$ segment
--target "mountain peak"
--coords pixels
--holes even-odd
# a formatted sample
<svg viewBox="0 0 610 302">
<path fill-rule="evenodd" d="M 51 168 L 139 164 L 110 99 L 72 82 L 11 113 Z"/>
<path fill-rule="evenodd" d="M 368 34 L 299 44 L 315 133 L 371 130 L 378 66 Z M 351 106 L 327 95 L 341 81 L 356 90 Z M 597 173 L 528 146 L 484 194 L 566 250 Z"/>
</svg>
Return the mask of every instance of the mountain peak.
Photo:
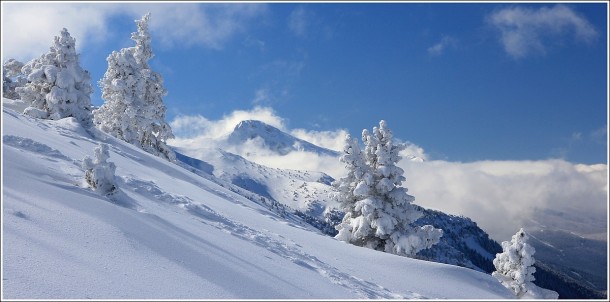
<svg viewBox="0 0 610 302">
<path fill-rule="evenodd" d="M 263 122 L 258 120 L 243 120 L 238 123 L 234 128 L 234 132 L 237 131 L 246 131 L 249 129 L 264 129 L 271 132 L 272 131 L 276 131 L 281 132 L 279 129 Z"/>
<path fill-rule="evenodd" d="M 229 136 L 227 140 L 230 144 L 239 145 L 243 144 L 251 140 L 260 140 L 263 147 L 281 155 L 285 155 L 294 151 L 303 151 L 332 156 L 338 156 L 338 152 L 318 146 L 304 140 L 295 137 L 275 127 L 258 120 L 245 120 L 240 122 L 235 126 L 233 131 Z"/>
</svg>

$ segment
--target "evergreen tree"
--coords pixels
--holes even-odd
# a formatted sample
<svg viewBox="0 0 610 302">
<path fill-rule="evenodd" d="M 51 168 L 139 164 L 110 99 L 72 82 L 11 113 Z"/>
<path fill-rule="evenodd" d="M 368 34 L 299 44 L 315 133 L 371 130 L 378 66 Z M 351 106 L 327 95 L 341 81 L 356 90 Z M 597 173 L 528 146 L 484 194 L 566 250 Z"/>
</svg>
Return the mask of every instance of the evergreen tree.
<svg viewBox="0 0 610 302">
<path fill-rule="evenodd" d="M 161 98 L 167 93 L 163 86 L 163 77 L 151 69 L 148 62 L 154 55 L 151 46 L 151 40 L 148 29 L 150 12 L 140 20 L 136 20 L 137 32 L 132 33 L 131 39 L 135 41 L 136 46 L 115 51 L 107 58 L 108 68 L 100 82 L 102 98 L 106 101 L 100 108 L 94 111 L 94 122 L 101 130 L 127 142 L 137 146 L 148 152 L 158 156 L 162 156 L 171 161 L 175 161 L 175 154 L 166 144 L 166 140 L 174 137 L 170 127 L 165 120 L 166 108 Z"/>
<path fill-rule="evenodd" d="M 536 270 L 534 266 L 535 260 L 533 256 L 535 252 L 534 247 L 527 242 L 529 237 L 522 227 L 512 238 L 511 242 L 505 241 L 501 243 L 503 252 L 496 254 L 496 258 L 493 261 L 496 271 L 492 272 L 492 276 L 499 280 L 504 286 L 513 291 L 518 298 L 528 298 L 532 297 L 536 298 L 557 299 L 558 296 L 556 292 L 540 288 L 532 283 L 535 279 L 533 275 Z"/>
<path fill-rule="evenodd" d="M 47 119 L 59 119 L 67 117 L 74 117 L 85 126 L 89 126 L 91 122 L 91 104 L 90 97 L 92 90 L 89 73 L 79 65 L 79 56 L 76 52 L 75 45 L 75 39 L 70 36 L 68 30 L 63 28 L 59 36 L 56 36 L 49 52 L 25 64 L 21 71 L 28 81 L 23 87 L 17 87 L 15 90 L 23 101 L 29 104 L 24 113 L 35 117 Z"/>
<path fill-rule="evenodd" d="M 360 152 L 357 142 L 348 137 L 341 161 L 345 163 L 349 174 L 332 185 L 337 189 L 336 197 L 346 214 L 341 224 L 337 226 L 338 233 L 336 238 L 353 244 L 387 252 L 407 256 L 413 256 L 422 249 L 428 248 L 437 243 L 442 235 L 442 231 L 429 225 L 418 227 L 411 226 L 423 213 L 413 205 L 414 197 L 406 193 L 407 189 L 401 186 L 405 179 L 403 175 L 404 171 L 395 164 L 402 158 L 397 154 L 405 148 L 404 144 L 394 144 L 392 134 L 385 121 L 381 120 L 379 128 L 375 127 L 371 135 L 367 129 L 363 130 L 362 137 L 365 147 L 364 152 Z"/>
<path fill-rule="evenodd" d="M 10 99 L 19 99 L 19 96 L 16 91 L 16 88 L 24 86 L 27 82 L 27 80 L 21 71 L 24 64 L 14 59 L 8 59 L 3 65 L 2 73 L 3 75 L 3 97 Z"/>
<path fill-rule="evenodd" d="M 367 168 L 357 139 L 353 138 L 348 134 L 346 137 L 343 151 L 344 153 L 340 159 L 346 166 L 348 173 L 346 176 L 334 181 L 331 185 L 335 188 L 336 192 L 332 196 L 340 205 L 341 208 L 348 209 L 351 213 L 354 209 L 354 204 L 358 199 L 354 192 L 355 189 L 363 179 Z"/>
</svg>

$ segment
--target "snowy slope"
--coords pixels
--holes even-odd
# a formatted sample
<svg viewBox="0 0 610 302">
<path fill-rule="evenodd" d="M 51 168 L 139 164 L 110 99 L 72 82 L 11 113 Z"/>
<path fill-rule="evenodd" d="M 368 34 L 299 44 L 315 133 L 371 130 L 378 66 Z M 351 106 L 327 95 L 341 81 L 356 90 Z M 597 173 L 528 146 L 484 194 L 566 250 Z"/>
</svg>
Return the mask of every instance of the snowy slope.
<svg viewBox="0 0 610 302">
<path fill-rule="evenodd" d="M 200 169 L 221 179 L 264 197 L 277 201 L 294 210 L 307 211 L 311 210 L 321 214 L 326 203 L 330 192 L 330 183 L 333 179 L 329 176 L 320 172 L 270 168 L 250 161 L 238 155 L 215 148 L 199 148 L 195 150 L 178 149 L 176 150 L 189 156 L 179 156 L 179 160 L 188 163 L 194 158 L 207 165 Z"/>
<path fill-rule="evenodd" d="M 512 294 L 488 275 L 459 267 L 405 258 L 349 245 L 323 235 L 304 224 L 287 221 L 266 208 L 226 189 L 181 167 L 143 152 L 132 146 L 108 137 L 102 138 L 110 147 L 110 160 L 116 164 L 120 192 L 111 199 L 94 193 L 84 185 L 81 159 L 92 154 L 97 141 L 70 118 L 57 121 L 35 120 L 3 107 L 3 237 L 3 298 L 96 299 L 123 298 L 302 298 L 479 298 L 483 299 L 512 298 Z"/>
</svg>

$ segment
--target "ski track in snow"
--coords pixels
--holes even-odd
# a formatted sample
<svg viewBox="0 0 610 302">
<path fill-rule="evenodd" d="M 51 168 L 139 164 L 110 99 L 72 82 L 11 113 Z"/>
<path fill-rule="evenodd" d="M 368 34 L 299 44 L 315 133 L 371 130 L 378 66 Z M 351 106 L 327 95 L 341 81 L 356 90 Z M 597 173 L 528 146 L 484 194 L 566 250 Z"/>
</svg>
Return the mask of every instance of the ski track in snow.
<svg viewBox="0 0 610 302">
<path fill-rule="evenodd" d="M 133 192 L 144 195 L 159 202 L 177 206 L 184 209 L 189 213 L 199 218 L 202 223 L 212 226 L 222 231 L 268 250 L 300 266 L 318 273 L 333 283 L 345 287 L 364 299 L 414 299 L 425 298 L 415 293 L 410 293 L 406 296 L 392 292 L 385 288 L 376 284 L 345 273 L 336 268 L 301 250 L 298 245 L 292 241 L 288 243 L 274 239 L 273 235 L 280 237 L 277 233 L 268 235 L 236 222 L 218 213 L 206 205 L 196 203 L 188 197 L 182 195 L 167 193 L 160 188 L 152 181 L 147 181 L 128 177 L 124 182 Z M 113 199 L 118 205 L 129 205 L 131 201 L 121 200 L 127 196 Z M 222 194 L 224 198 L 231 198 L 225 194 Z"/>
</svg>

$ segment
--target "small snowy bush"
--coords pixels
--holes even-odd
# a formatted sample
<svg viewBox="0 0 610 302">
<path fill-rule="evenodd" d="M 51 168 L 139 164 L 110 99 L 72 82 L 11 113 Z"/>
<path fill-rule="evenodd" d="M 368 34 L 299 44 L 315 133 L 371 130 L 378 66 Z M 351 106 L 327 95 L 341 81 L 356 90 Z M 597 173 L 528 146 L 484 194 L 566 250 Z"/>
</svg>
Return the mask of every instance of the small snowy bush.
<svg viewBox="0 0 610 302">
<path fill-rule="evenodd" d="M 108 145 L 104 144 L 101 144 L 94 149 L 95 157 L 93 160 L 89 157 L 84 158 L 83 163 L 83 167 L 85 170 L 85 181 L 97 192 L 105 195 L 113 193 L 116 189 L 115 175 L 116 165 L 112 162 L 106 162 L 109 157 Z"/>
<path fill-rule="evenodd" d="M 533 254 L 535 253 L 534 247 L 527 242 L 529 237 L 522 227 L 512 238 L 510 242 L 506 241 L 502 242 L 503 252 L 497 254 L 493 262 L 496 269 L 491 275 L 499 280 L 505 287 L 511 290 L 519 298 L 530 298 L 557 299 L 558 295 L 556 292 L 540 288 L 532 283 L 535 279 L 533 275 L 535 271 Z"/>
<path fill-rule="evenodd" d="M 149 13 L 140 20 L 136 21 L 138 29 L 131 37 L 136 43 L 135 47 L 124 48 L 119 51 L 115 51 L 107 58 L 108 69 L 99 83 L 102 90 L 102 98 L 105 102 L 99 109 L 95 110 L 93 120 L 99 129 L 115 137 L 137 146 L 148 152 L 165 158 L 171 161 L 175 161 L 175 153 L 166 144 L 166 140 L 174 137 L 170 127 L 165 120 L 166 108 L 161 98 L 167 93 L 163 86 L 163 77 L 151 69 L 148 62 L 154 55 L 151 48 L 151 39 L 148 31 Z"/>
<path fill-rule="evenodd" d="M 336 228 L 338 230 L 337 239 L 357 245 L 405 256 L 414 256 L 418 251 L 428 248 L 439 242 L 442 235 L 442 230 L 429 225 L 417 228 L 410 225 L 424 214 L 412 204 L 415 198 L 407 193 L 407 189 L 401 186 L 404 179 L 404 171 L 395 164 L 402 158 L 397 154 L 405 148 L 404 144 L 394 144 L 392 134 L 385 121 L 381 120 L 379 128 L 375 127 L 371 135 L 366 128 L 361 135 L 365 148 L 363 152 L 357 142 L 348 135 L 345 142 L 344 152 L 340 160 L 347 165 L 348 175 L 332 183 L 337 192 L 332 195 L 338 202 L 342 209 L 346 213 L 342 221 Z"/>
<path fill-rule="evenodd" d="M 61 32 L 60 36 L 56 36 L 49 52 L 29 62 L 22 67 L 21 71 L 27 79 L 27 83 L 21 87 L 14 88 L 16 92 L 23 101 L 30 105 L 23 113 L 36 117 L 55 120 L 67 117 L 74 117 L 85 126 L 91 126 L 91 104 L 90 97 L 92 90 L 89 73 L 80 66 L 78 55 L 75 48 L 75 39 L 70 36 L 68 30 L 64 28 Z"/>
</svg>

